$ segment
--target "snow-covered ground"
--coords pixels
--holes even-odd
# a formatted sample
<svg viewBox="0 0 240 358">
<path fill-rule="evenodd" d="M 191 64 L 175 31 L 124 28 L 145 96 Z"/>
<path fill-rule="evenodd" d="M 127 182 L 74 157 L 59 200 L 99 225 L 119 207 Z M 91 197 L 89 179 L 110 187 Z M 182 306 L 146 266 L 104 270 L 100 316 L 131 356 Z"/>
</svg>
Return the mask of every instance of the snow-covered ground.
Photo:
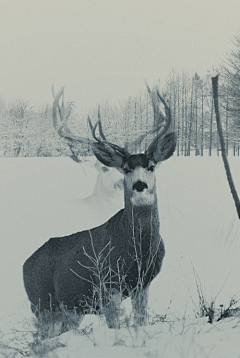
<svg viewBox="0 0 240 358">
<path fill-rule="evenodd" d="M 231 298 L 240 299 L 240 224 L 226 178 L 222 159 L 216 155 L 212 157 L 173 157 L 161 165 L 157 173 L 157 191 L 161 226 L 160 230 L 166 247 L 166 254 L 161 272 L 151 285 L 149 303 L 149 313 L 153 315 L 153 311 L 162 316 L 166 315 L 166 321 L 142 328 L 137 331 L 123 328 L 118 331 L 110 330 L 104 325 L 95 324 L 93 332 L 86 335 L 77 335 L 72 332 L 65 333 L 58 338 L 59 344 L 66 345 L 50 353 L 59 357 L 136 357 L 240 357 L 240 321 L 238 317 L 225 319 L 210 325 L 206 318 L 196 319 L 196 313 L 200 310 L 196 280 L 207 303 L 215 302 L 215 310 L 221 303 L 225 308 L 229 305 Z M 98 172 L 92 164 L 78 165 L 68 158 L 0 158 L 0 231 L 1 239 L 0 262 L 0 330 L 2 334 L 0 341 L 12 340 L 12 328 L 23 330 L 23 322 L 29 322 L 32 316 L 24 289 L 22 277 L 22 264 L 34 251 L 52 236 L 61 236 L 98 225 L 121 208 L 123 192 L 119 191 L 114 198 L 98 197 L 95 193 L 90 200 L 82 199 L 92 194 Z M 240 195 L 240 157 L 229 157 L 230 164 L 235 184 Z M 83 319 L 80 328 L 87 324 L 92 317 Z M 128 299 L 124 304 L 129 310 Z"/>
</svg>

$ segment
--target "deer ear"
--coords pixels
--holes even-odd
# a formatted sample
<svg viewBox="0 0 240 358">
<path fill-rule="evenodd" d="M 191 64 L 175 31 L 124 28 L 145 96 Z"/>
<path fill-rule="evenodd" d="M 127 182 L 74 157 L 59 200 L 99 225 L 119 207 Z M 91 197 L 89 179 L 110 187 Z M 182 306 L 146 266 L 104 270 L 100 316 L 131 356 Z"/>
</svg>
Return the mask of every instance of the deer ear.
<svg viewBox="0 0 240 358">
<path fill-rule="evenodd" d="M 174 132 L 173 132 L 161 137 L 157 138 L 157 140 L 152 143 L 154 145 L 150 145 L 150 146 L 147 152 L 148 156 L 153 159 L 156 163 L 166 160 L 172 156 L 175 150 L 176 146 L 176 136 Z"/>
<path fill-rule="evenodd" d="M 98 143 L 93 143 L 92 147 L 94 154 L 99 161 L 103 164 L 109 167 L 114 167 L 120 171 L 123 166 L 124 162 L 124 158 L 113 148 L 109 145 L 104 143 Z"/>
</svg>

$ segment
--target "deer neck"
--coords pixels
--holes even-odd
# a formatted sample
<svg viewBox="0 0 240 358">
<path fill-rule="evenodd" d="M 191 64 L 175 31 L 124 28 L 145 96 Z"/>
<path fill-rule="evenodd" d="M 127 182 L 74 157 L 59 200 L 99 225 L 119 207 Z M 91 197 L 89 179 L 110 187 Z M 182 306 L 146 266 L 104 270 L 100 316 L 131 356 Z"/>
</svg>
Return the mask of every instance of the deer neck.
<svg viewBox="0 0 240 358">
<path fill-rule="evenodd" d="M 140 232 L 147 235 L 151 232 L 153 234 L 159 236 L 159 217 L 157 201 L 156 195 L 154 201 L 151 205 L 146 205 L 136 206 L 132 205 L 129 195 L 125 195 L 125 204 L 122 218 L 124 222 L 123 224 L 130 228 L 131 232 L 134 228 L 134 232 L 138 233 Z"/>
</svg>

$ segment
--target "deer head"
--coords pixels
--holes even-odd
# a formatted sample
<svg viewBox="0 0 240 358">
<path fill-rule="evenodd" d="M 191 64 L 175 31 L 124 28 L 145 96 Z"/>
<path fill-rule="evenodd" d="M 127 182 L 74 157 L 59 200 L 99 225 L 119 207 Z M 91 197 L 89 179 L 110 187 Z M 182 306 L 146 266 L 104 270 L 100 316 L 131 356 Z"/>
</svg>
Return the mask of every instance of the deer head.
<svg viewBox="0 0 240 358">
<path fill-rule="evenodd" d="M 66 121 L 62 120 L 62 125 L 58 130 L 59 135 L 72 142 L 90 144 L 96 157 L 101 163 L 107 167 L 114 167 L 124 174 L 125 202 L 129 200 L 133 206 L 153 205 L 156 195 L 156 183 L 155 170 L 157 165 L 171 157 L 175 151 L 176 143 L 176 136 L 174 132 L 167 133 L 171 123 L 171 112 L 164 99 L 157 89 L 153 94 L 147 85 L 148 91 L 153 103 L 154 109 L 154 114 L 157 118 L 157 122 L 162 124 L 150 132 L 158 132 L 156 136 L 144 153 L 138 154 L 131 154 L 124 148 L 107 141 L 102 128 L 100 113 L 98 112 L 98 122 L 93 126 L 89 118 L 88 119 L 94 141 L 86 138 L 74 135 L 66 125 Z M 54 100 L 53 109 L 53 117 L 56 117 L 59 100 L 63 93 L 64 89 L 63 87 L 56 96 Z M 165 118 L 161 113 L 156 102 L 156 98 L 164 105 L 165 111 Z M 101 139 L 96 136 L 96 130 L 98 126 Z M 146 135 L 139 137 L 138 142 L 142 141 Z"/>
</svg>

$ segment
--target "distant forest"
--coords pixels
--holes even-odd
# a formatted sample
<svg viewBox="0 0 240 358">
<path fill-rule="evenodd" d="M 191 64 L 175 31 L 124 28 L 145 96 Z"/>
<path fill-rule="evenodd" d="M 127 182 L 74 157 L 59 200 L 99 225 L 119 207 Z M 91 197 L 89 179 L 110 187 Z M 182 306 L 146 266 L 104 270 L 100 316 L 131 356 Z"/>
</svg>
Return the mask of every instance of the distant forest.
<svg viewBox="0 0 240 358">
<path fill-rule="evenodd" d="M 196 155 L 212 155 L 213 151 L 219 155 L 220 145 L 213 106 L 212 87 L 210 70 L 203 78 L 196 73 L 192 78 L 186 71 L 180 74 L 173 69 L 161 89 L 161 93 L 170 107 L 172 115 L 172 129 L 177 133 L 177 145 L 176 154 L 185 156 Z M 65 156 L 72 155 L 69 146 L 60 139 L 52 124 L 52 109 L 49 105 L 37 110 L 33 108 L 29 102 L 25 100 L 18 99 L 11 103 L 6 103 L 2 97 L 0 103 L 0 156 L 13 157 L 24 157 Z M 114 107 L 107 103 L 101 106 L 100 111 L 104 132 L 108 140 L 122 146 L 127 145 L 140 136 L 150 130 L 155 126 L 151 100 L 147 90 L 128 98 L 125 102 Z M 234 39 L 235 50 L 231 53 L 226 61 L 217 71 L 220 75 L 219 91 L 220 113 L 226 147 L 226 153 L 239 156 L 240 150 L 240 36 Z M 92 108 L 87 115 L 80 115 L 76 111 L 73 102 L 65 104 L 70 113 L 68 125 L 75 134 L 91 138 L 91 133 L 86 117 L 89 115 L 93 123 L 97 122 L 98 114 L 98 108 Z M 78 156 L 92 155 L 90 145 L 79 145 Z M 148 136 L 137 150 L 143 150 L 148 144 Z"/>
</svg>

